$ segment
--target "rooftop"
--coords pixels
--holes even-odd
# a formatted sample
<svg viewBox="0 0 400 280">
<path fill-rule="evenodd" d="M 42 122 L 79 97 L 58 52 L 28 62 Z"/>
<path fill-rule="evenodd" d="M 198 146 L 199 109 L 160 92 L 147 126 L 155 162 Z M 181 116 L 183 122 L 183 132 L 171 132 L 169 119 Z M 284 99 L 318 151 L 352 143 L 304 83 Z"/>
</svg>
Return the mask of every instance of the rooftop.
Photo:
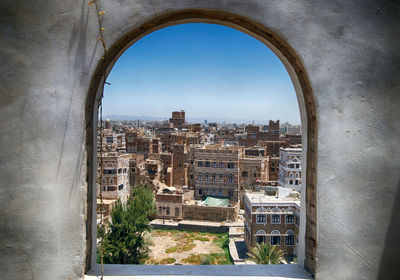
<svg viewBox="0 0 400 280">
<path fill-rule="evenodd" d="M 254 204 L 261 203 L 272 203 L 277 204 L 294 203 L 300 206 L 300 199 L 296 196 L 290 196 L 290 195 L 283 198 L 281 198 L 274 196 L 269 196 L 267 195 L 263 192 L 247 192 L 245 195 L 250 202 L 250 203 Z"/>
</svg>

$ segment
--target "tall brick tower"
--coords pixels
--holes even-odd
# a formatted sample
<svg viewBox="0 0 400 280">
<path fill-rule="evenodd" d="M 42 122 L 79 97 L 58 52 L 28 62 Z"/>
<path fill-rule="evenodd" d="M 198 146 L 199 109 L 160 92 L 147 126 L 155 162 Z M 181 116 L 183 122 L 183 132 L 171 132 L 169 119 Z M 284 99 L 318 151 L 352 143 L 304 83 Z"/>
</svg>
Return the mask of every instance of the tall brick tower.
<svg viewBox="0 0 400 280">
<path fill-rule="evenodd" d="M 269 120 L 269 133 L 271 134 L 275 134 L 279 135 L 280 127 L 280 121 L 278 120 L 274 122 L 275 121 Z"/>
<path fill-rule="evenodd" d="M 176 187 L 182 187 L 183 185 L 187 185 L 187 171 L 185 163 L 186 161 L 185 149 L 185 145 L 183 144 L 174 144 L 173 149 L 173 172 L 172 185 Z"/>
<path fill-rule="evenodd" d="M 172 118 L 169 119 L 169 122 L 172 123 L 174 128 L 182 129 L 182 127 L 185 122 L 185 111 L 183 110 L 179 111 L 176 111 L 172 112 Z"/>
</svg>

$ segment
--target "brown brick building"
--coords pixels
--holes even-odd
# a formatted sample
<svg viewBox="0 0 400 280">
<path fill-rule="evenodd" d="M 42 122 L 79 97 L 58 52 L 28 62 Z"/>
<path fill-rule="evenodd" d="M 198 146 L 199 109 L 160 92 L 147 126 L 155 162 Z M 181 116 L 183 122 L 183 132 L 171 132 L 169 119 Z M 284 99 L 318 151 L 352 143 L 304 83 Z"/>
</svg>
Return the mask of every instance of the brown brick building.
<svg viewBox="0 0 400 280">
<path fill-rule="evenodd" d="M 283 198 L 270 197 L 261 192 L 255 193 L 245 193 L 245 220 L 244 237 L 247 248 L 254 247 L 256 243 L 269 243 L 274 246 L 279 246 L 282 250 L 285 256 L 289 259 L 297 255 L 298 234 L 300 218 L 300 198 L 296 196 Z"/>
<path fill-rule="evenodd" d="M 137 131 L 129 131 L 125 133 L 126 151 L 128 153 L 139 153 L 143 154 L 146 158 L 151 154 L 157 154 L 161 153 L 161 142 L 160 138 L 154 137 L 147 137 L 143 136 Z"/>
<path fill-rule="evenodd" d="M 185 111 L 183 110 L 179 111 L 176 111 L 172 112 L 172 116 L 169 120 L 169 122 L 173 124 L 173 127 L 178 129 L 182 129 L 183 126 L 185 122 Z"/>
<path fill-rule="evenodd" d="M 227 147 L 220 145 L 208 145 L 206 146 L 194 148 L 194 160 L 195 172 L 194 176 L 195 184 L 195 195 L 196 199 L 203 199 L 208 196 L 227 197 L 233 201 L 238 201 L 239 193 L 239 160 L 243 155 L 243 147 Z"/>
<path fill-rule="evenodd" d="M 185 145 L 183 144 L 174 144 L 173 149 L 173 153 L 172 174 L 172 185 L 177 187 L 181 187 L 185 185 L 187 185 L 187 172 L 186 159 L 187 155 L 185 152 Z"/>
<path fill-rule="evenodd" d="M 165 188 L 161 190 L 157 193 L 155 198 L 156 202 L 156 217 L 164 219 L 172 219 L 183 220 L 183 211 L 182 207 L 185 201 L 193 199 L 193 191 L 188 191 L 178 190 L 173 187 L 168 187 L 170 188 Z"/>
</svg>

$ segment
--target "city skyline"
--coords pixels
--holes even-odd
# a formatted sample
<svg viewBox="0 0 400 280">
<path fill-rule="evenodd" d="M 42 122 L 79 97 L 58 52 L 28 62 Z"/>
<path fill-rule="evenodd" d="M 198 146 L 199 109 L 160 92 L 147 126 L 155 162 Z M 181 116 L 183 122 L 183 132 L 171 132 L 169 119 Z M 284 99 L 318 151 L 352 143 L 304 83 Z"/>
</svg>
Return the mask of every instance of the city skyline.
<svg viewBox="0 0 400 280">
<path fill-rule="evenodd" d="M 270 119 L 280 119 L 282 123 L 300 124 L 300 117 L 296 95 L 288 73 L 281 62 L 271 50 L 253 37 L 228 27 L 211 24 L 183 24 L 165 28 L 151 33 L 134 44 L 118 59 L 107 80 L 112 84 L 105 87 L 103 103 L 104 116 L 116 115 L 131 116 L 150 116 L 162 120 L 169 116 L 169 112 L 184 109 L 188 114 L 188 120 L 248 123 L 265 123 Z"/>
</svg>

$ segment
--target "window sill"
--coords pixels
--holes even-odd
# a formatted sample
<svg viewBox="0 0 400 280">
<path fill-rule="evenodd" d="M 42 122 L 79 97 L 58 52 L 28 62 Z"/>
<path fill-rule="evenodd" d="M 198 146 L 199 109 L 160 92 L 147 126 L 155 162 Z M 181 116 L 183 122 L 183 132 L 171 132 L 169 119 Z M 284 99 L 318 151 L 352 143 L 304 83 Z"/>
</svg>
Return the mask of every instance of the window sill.
<svg viewBox="0 0 400 280">
<path fill-rule="evenodd" d="M 298 280 L 313 279 L 310 275 L 296 264 L 288 264 L 286 265 L 213 265 L 208 266 L 200 265 L 187 265 L 183 266 L 175 265 L 104 265 L 104 279 L 138 280 L 139 279 L 200 279 L 210 279 L 211 275 L 214 279 L 217 275 L 219 280 L 232 279 L 239 279 L 238 276 L 250 276 L 256 279 L 275 280 L 287 280 L 294 279 Z M 84 276 L 84 280 L 95 280 L 99 279 L 100 273 L 100 265 L 96 264 L 92 271 Z"/>
</svg>

